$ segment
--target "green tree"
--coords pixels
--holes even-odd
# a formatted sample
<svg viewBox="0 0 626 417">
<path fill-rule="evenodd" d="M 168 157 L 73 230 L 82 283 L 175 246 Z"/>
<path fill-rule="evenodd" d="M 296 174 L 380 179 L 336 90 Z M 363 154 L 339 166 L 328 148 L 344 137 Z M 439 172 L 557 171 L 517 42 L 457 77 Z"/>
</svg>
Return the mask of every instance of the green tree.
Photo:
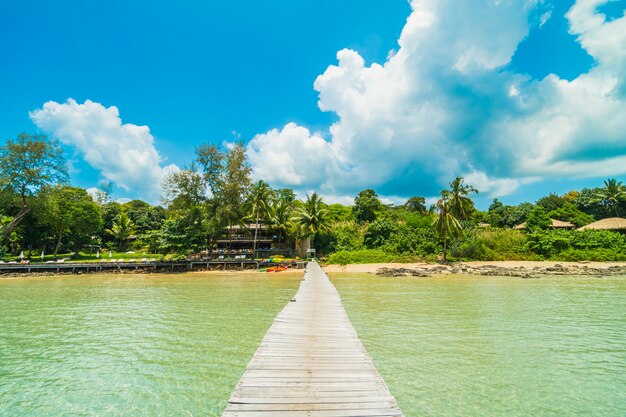
<svg viewBox="0 0 626 417">
<path fill-rule="evenodd" d="M 131 219 L 125 212 L 121 212 L 115 220 L 114 220 L 112 228 L 106 231 L 109 233 L 117 240 L 118 244 L 118 250 L 123 250 L 125 249 L 130 237 L 137 233 L 137 229 L 134 223 Z"/>
<path fill-rule="evenodd" d="M 526 222 L 526 228 L 531 231 L 547 229 L 552 223 L 551 219 L 542 206 L 535 206 L 532 211 L 528 215 Z"/>
<path fill-rule="evenodd" d="M 296 198 L 296 194 L 295 193 L 292 189 L 288 188 L 279 188 L 281 189 L 276 189 L 274 192 L 276 196 L 276 199 L 280 200 L 284 200 L 286 202 L 290 204 L 294 202 Z"/>
<path fill-rule="evenodd" d="M 194 165 L 186 169 L 168 174 L 164 179 L 162 185 L 163 191 L 162 202 L 171 210 L 183 212 L 203 203 L 206 199 L 205 184 L 201 175 L 196 170 Z"/>
<path fill-rule="evenodd" d="M 364 244 L 369 249 L 373 249 L 381 247 L 389 240 L 391 236 L 397 229 L 397 225 L 389 220 L 384 218 L 382 219 L 378 219 L 367 226 L 364 235 Z"/>
<path fill-rule="evenodd" d="M 287 239 L 293 232 L 294 225 L 292 221 L 292 210 L 293 212 L 292 204 L 283 199 L 276 199 L 270 207 L 270 214 L 269 216 L 272 229 L 275 230 L 278 236 L 278 245 L 281 246 L 283 239 Z"/>
<path fill-rule="evenodd" d="M 329 231 L 328 212 L 322 199 L 315 191 L 311 196 L 307 196 L 306 200 L 297 208 L 294 220 L 298 226 L 302 236 L 314 238 L 320 232 Z"/>
<path fill-rule="evenodd" d="M 85 244 L 91 241 L 91 236 L 97 233 L 101 230 L 103 222 L 101 208 L 84 189 L 67 186 L 58 186 L 51 188 L 47 188 L 42 191 L 46 203 L 45 208 L 46 212 L 42 217 L 44 221 L 55 233 L 54 257 L 56 258 L 64 236 L 69 234 L 73 240 L 73 250 L 78 251 Z"/>
<path fill-rule="evenodd" d="M 439 239 L 443 242 L 443 260 L 446 261 L 447 257 L 448 241 L 451 237 L 457 239 L 462 236 L 462 227 L 459 221 L 452 212 L 453 196 L 448 190 L 441 191 L 441 198 L 437 203 L 438 214 L 432 224 L 434 230 Z"/>
<path fill-rule="evenodd" d="M 354 205 L 352 209 L 355 219 L 361 223 L 374 221 L 376 219 L 377 213 L 382 207 L 382 205 L 375 191 L 371 189 L 367 189 L 358 193 L 354 200 Z"/>
<path fill-rule="evenodd" d="M 109 181 L 100 181 L 94 194 L 94 199 L 98 204 L 103 205 L 108 204 L 111 200 L 111 196 L 113 189 L 113 183 Z"/>
<path fill-rule="evenodd" d="M 591 202 L 599 203 L 609 208 L 614 212 L 616 217 L 619 217 L 619 208 L 620 202 L 626 200 L 626 188 L 621 181 L 619 182 L 614 179 L 609 179 L 604 182 L 604 187 L 596 191 Z"/>
<path fill-rule="evenodd" d="M 230 148 L 224 159 L 224 166 L 217 180 L 215 193 L 216 207 L 216 212 L 219 217 L 223 219 L 226 223 L 231 225 L 243 218 L 242 207 L 251 184 L 250 174 L 252 170 L 248 165 L 243 143 L 237 143 Z"/>
<path fill-rule="evenodd" d="M 457 220 L 465 220 L 469 218 L 475 209 L 474 208 L 474 204 L 469 195 L 472 193 L 478 193 L 478 190 L 471 186 L 464 184 L 464 179 L 461 177 L 456 177 L 450 184 L 450 190 L 445 190 L 443 191 L 449 195 L 446 198 L 447 204 L 449 204 L 449 211 Z M 441 210 L 441 209 L 438 205 L 438 209 Z"/>
<path fill-rule="evenodd" d="M 195 150 L 196 156 L 196 160 L 200 166 L 203 172 L 203 178 L 207 186 L 213 195 L 217 194 L 220 188 L 220 184 L 222 180 L 224 166 L 225 156 L 220 150 L 219 148 L 212 144 L 202 144 Z"/>
<path fill-rule="evenodd" d="M 404 206 L 406 209 L 412 212 L 416 212 L 422 214 L 426 214 L 427 211 L 425 198 L 423 197 L 413 196 L 408 199 Z"/>
<path fill-rule="evenodd" d="M 554 193 L 550 193 L 549 195 L 541 198 L 537 201 L 536 205 L 543 207 L 546 212 L 554 211 L 559 209 L 568 201 L 564 198 Z"/>
<path fill-rule="evenodd" d="M 16 140 L 9 139 L 4 146 L 0 147 L 0 183 L 3 187 L 2 192 L 10 189 L 20 197 L 21 209 L 13 216 L 13 220 L 5 227 L 2 236 L 3 244 L 19 224 L 30 212 L 29 197 L 43 187 L 52 184 L 64 183 L 68 180 L 68 176 L 62 149 L 53 141 L 48 140 L 46 136 L 40 135 L 19 134 Z"/>
<path fill-rule="evenodd" d="M 351 222 L 355 220 L 352 208 L 341 204 L 335 203 L 336 204 L 331 204 L 326 207 L 328 212 L 328 219 L 329 223 L 347 222 Z"/>
<path fill-rule="evenodd" d="M 255 221 L 254 237 L 253 244 L 253 253 L 256 253 L 257 239 L 261 220 L 265 220 L 269 217 L 270 207 L 274 197 L 273 193 L 269 185 L 260 179 L 256 184 L 253 185 L 245 203 L 245 210 L 246 208 L 248 218 Z"/>
<path fill-rule="evenodd" d="M 558 209 L 552 211 L 548 214 L 550 218 L 559 219 L 557 220 L 567 221 L 572 223 L 579 227 L 586 225 L 595 221 L 594 217 L 581 211 L 577 207 L 574 203 L 568 201 L 564 204 Z"/>
</svg>

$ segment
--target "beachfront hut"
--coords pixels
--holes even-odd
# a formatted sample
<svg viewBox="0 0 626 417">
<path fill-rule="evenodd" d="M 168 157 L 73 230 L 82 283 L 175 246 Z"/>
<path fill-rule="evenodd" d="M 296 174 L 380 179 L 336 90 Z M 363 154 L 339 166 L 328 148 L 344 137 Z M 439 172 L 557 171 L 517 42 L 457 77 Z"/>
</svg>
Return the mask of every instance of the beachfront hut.
<svg viewBox="0 0 626 417">
<path fill-rule="evenodd" d="M 617 217 L 603 219 L 579 228 L 578 230 L 606 230 L 619 231 L 626 234 L 626 219 Z"/>
<path fill-rule="evenodd" d="M 554 229 L 572 229 L 576 227 L 573 223 L 562 221 L 555 219 L 551 219 L 552 224 L 547 227 Z M 513 228 L 516 230 L 525 230 L 526 228 L 526 224 L 525 222 L 523 223 L 518 225 Z"/>
</svg>

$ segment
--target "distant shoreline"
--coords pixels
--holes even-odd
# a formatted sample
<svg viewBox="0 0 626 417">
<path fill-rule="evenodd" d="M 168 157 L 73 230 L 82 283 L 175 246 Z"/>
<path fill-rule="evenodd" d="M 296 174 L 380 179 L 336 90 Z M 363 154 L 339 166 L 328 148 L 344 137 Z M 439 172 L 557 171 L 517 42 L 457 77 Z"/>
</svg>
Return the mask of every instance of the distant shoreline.
<svg viewBox="0 0 626 417">
<path fill-rule="evenodd" d="M 626 262 L 570 262 L 548 261 L 471 261 L 447 264 L 417 263 L 383 263 L 338 265 L 332 264 L 324 266 L 324 270 L 328 273 L 360 273 L 375 274 L 383 276 L 412 276 L 425 277 L 435 275 L 460 274 L 490 276 L 513 276 L 526 278 L 530 277 L 552 275 L 593 275 L 597 276 L 618 275 L 626 275 Z"/>
</svg>

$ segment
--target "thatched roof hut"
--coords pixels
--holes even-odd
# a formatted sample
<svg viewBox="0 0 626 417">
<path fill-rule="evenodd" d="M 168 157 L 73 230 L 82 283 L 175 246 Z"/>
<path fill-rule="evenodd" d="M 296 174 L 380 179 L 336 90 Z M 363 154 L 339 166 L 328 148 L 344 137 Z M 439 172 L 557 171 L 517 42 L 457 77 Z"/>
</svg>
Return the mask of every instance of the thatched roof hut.
<svg viewBox="0 0 626 417">
<path fill-rule="evenodd" d="M 617 217 L 611 218 L 606 218 L 579 228 L 578 230 L 605 230 L 622 231 L 626 231 L 626 219 Z"/>
<path fill-rule="evenodd" d="M 562 229 L 572 229 L 576 227 L 573 223 L 562 221 L 555 219 L 551 219 L 552 224 L 548 226 L 549 228 Z M 513 228 L 516 230 L 522 230 L 526 229 L 526 224 L 525 222 L 523 223 L 518 225 Z"/>
</svg>

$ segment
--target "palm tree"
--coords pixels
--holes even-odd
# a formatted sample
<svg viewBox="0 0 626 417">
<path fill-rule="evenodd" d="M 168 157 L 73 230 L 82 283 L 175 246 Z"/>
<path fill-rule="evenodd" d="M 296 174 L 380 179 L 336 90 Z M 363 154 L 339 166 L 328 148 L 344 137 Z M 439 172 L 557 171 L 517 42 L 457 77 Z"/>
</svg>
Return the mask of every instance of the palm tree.
<svg viewBox="0 0 626 417">
<path fill-rule="evenodd" d="M 437 203 L 438 214 L 432 224 L 435 231 L 438 236 L 443 242 L 443 260 L 447 261 L 447 245 L 449 237 L 459 238 L 462 234 L 462 227 L 458 219 L 451 213 L 453 199 L 452 198 L 452 194 L 447 190 L 443 190 L 441 193 L 441 198 Z"/>
<path fill-rule="evenodd" d="M 329 230 L 329 225 L 328 212 L 320 196 L 315 192 L 309 197 L 307 194 L 307 199 L 298 208 L 294 220 L 300 230 L 301 234 L 305 237 L 313 238 L 314 239 L 317 233 Z"/>
<path fill-rule="evenodd" d="M 600 203 L 613 208 L 616 217 L 619 217 L 619 202 L 626 200 L 626 188 L 621 181 L 619 182 L 614 179 L 609 179 L 604 181 L 605 187 L 597 190 L 590 201 L 593 203 Z"/>
<path fill-rule="evenodd" d="M 470 197 L 469 198 L 470 193 L 478 193 L 478 190 L 472 186 L 463 184 L 463 177 L 456 177 L 450 184 L 451 190 L 443 190 L 448 196 L 450 213 L 459 220 L 463 220 L 468 218 L 474 209 L 474 204 Z"/>
<path fill-rule="evenodd" d="M 248 217 L 255 220 L 255 225 L 253 249 L 253 253 L 256 254 L 256 251 L 258 232 L 260 226 L 259 221 L 268 214 L 270 201 L 273 199 L 273 193 L 268 184 L 261 180 L 259 180 L 254 186 L 253 184 L 251 191 L 245 204 L 248 212 Z"/>
<path fill-rule="evenodd" d="M 123 212 L 118 215 L 114 221 L 111 229 L 107 229 L 107 232 L 114 236 L 114 237 L 118 242 L 118 249 L 123 250 L 127 242 L 131 236 L 137 233 L 137 229 L 134 223 L 126 213 Z"/>
<path fill-rule="evenodd" d="M 270 219 L 273 229 L 278 233 L 278 245 L 281 246 L 282 238 L 284 236 L 288 236 L 294 226 L 291 220 L 292 206 L 288 201 L 280 199 L 282 200 L 276 200 L 270 209 Z"/>
</svg>

